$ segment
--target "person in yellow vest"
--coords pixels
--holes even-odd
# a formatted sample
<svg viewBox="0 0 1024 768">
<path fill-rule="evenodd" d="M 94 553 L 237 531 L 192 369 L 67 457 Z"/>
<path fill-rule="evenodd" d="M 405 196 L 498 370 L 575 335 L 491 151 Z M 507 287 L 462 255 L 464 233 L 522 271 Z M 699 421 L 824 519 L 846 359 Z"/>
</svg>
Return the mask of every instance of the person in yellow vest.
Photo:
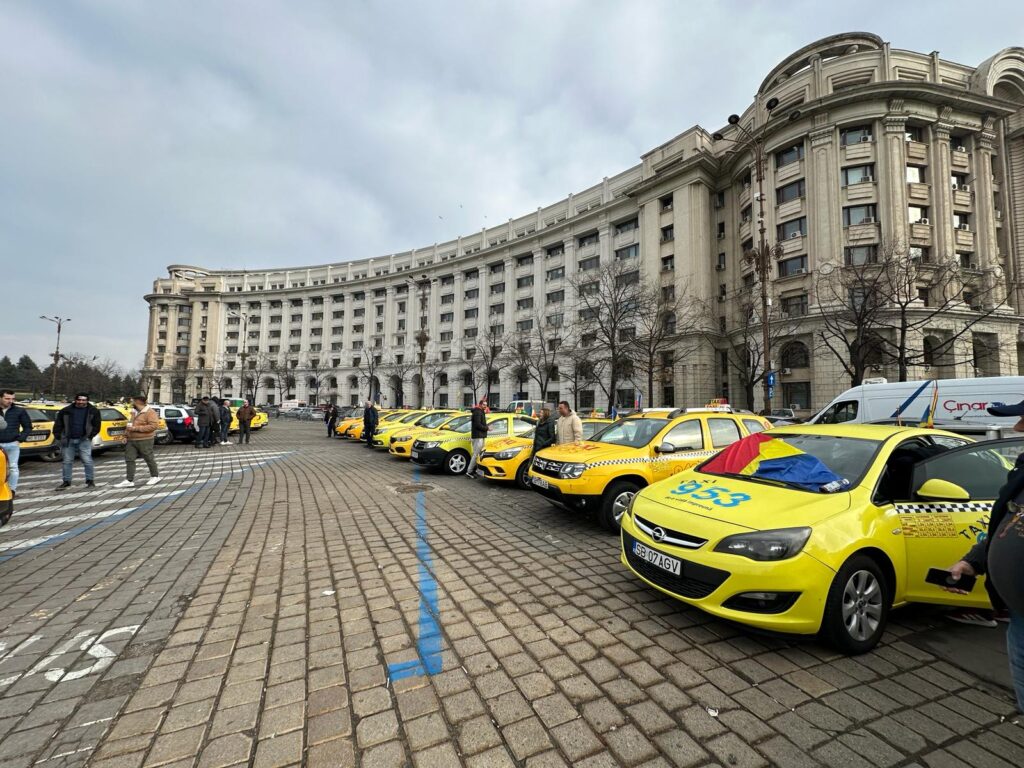
<svg viewBox="0 0 1024 768">
<path fill-rule="evenodd" d="M 7 457 L 3 451 L 0 451 L 0 527 L 4 526 L 11 518 L 13 511 L 13 494 L 10 488 L 7 478 L 8 474 Z M 1 429 L 5 428 L 6 421 L 0 428 Z M 0 422 L 5 420 L 0 415 Z"/>
</svg>

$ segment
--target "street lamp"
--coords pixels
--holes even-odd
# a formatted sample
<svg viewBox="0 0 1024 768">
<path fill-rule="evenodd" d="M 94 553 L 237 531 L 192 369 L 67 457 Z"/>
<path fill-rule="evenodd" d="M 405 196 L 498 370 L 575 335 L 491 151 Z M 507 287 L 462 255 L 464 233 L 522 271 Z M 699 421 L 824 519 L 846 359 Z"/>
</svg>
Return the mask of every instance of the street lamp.
<svg viewBox="0 0 1024 768">
<path fill-rule="evenodd" d="M 241 377 L 242 387 L 239 392 L 244 392 L 246 371 L 247 349 L 248 340 L 247 329 L 249 317 L 245 311 L 228 310 L 227 314 L 232 317 L 236 317 L 242 319 L 242 328 L 240 338 L 239 355 L 241 363 Z M 255 392 L 251 392 L 251 402 L 255 402 Z"/>
<path fill-rule="evenodd" d="M 712 140 L 730 142 L 740 149 L 750 150 L 754 156 L 757 187 L 756 199 L 758 203 L 758 230 L 759 236 L 757 245 L 743 254 L 745 261 L 754 265 L 760 282 L 761 316 L 764 372 L 763 376 L 764 404 L 765 413 L 771 411 L 772 381 L 770 375 L 772 371 L 770 341 L 768 280 L 770 276 L 772 259 L 778 256 L 781 250 L 778 244 L 769 247 L 766 239 L 764 182 L 766 162 L 765 141 L 772 111 L 780 101 L 773 97 L 764 104 L 768 117 L 758 131 L 753 132 L 741 124 L 739 115 L 733 114 L 728 117 L 728 123 L 736 128 L 741 134 L 739 139 L 727 138 L 720 132 L 712 133 Z M 801 117 L 798 109 L 789 114 L 790 121 Z"/>
<path fill-rule="evenodd" d="M 48 320 L 56 325 L 57 332 L 55 350 L 53 354 L 53 367 L 51 389 L 51 395 L 56 397 L 57 373 L 61 357 L 60 352 L 60 338 L 63 324 L 71 321 L 71 318 L 64 318 L 57 316 L 47 316 L 43 315 L 40 319 Z"/>
<path fill-rule="evenodd" d="M 420 319 L 419 328 L 414 338 L 419 348 L 419 381 L 418 396 L 419 407 L 423 407 L 425 396 L 425 365 L 426 347 L 430 340 L 429 334 L 426 327 L 427 319 L 426 311 L 427 299 L 427 290 L 430 284 L 425 273 L 418 282 L 412 278 L 406 278 L 407 283 L 420 290 L 420 302 L 419 313 Z"/>
</svg>

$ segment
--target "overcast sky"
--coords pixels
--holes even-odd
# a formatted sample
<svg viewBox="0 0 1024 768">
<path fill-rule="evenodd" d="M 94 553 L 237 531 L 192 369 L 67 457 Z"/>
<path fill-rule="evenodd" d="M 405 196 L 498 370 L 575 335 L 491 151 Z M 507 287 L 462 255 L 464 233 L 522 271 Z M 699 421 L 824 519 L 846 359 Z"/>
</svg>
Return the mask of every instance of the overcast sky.
<svg viewBox="0 0 1024 768">
<path fill-rule="evenodd" d="M 0 355 L 30 354 L 43 366 L 56 331 L 39 314 L 70 316 L 61 351 L 113 358 L 131 369 L 141 364 L 148 311 L 142 297 L 173 262 L 220 268 L 295 266 L 384 255 L 468 234 L 555 201 L 637 163 L 641 154 L 697 123 L 715 130 L 729 113 L 745 109 L 766 73 L 791 52 L 825 35 L 854 30 L 874 32 L 897 48 L 939 52 L 949 60 L 975 65 L 1005 46 L 1024 45 L 1024 2 L 986 2 L 981 9 L 958 2 L 903 5 L 860 1 L 837 9 L 823 3 L 591 1 L 342 2 L 11 2 L 0 4 L 0 254 L 6 271 L 0 281 Z"/>
</svg>

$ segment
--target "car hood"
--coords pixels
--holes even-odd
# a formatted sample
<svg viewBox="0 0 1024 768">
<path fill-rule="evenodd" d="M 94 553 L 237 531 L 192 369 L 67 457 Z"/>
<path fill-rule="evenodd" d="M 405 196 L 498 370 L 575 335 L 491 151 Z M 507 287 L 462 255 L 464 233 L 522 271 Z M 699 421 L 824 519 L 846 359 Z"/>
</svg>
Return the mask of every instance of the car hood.
<svg viewBox="0 0 1024 768">
<path fill-rule="evenodd" d="M 611 459 L 644 459 L 648 458 L 647 448 L 639 449 L 587 441 L 579 443 L 565 444 L 546 448 L 539 452 L 538 456 L 545 459 L 564 462 L 590 464 Z"/>
<path fill-rule="evenodd" d="M 685 471 L 643 489 L 638 496 L 637 505 L 648 510 L 658 524 L 672 526 L 672 520 L 694 515 L 754 530 L 807 526 L 813 526 L 850 508 L 851 492 L 830 493 L 815 493 L 730 477 L 718 477 L 691 471 Z"/>
<path fill-rule="evenodd" d="M 525 447 L 532 446 L 533 439 L 511 436 L 496 438 L 488 440 L 486 444 L 489 451 L 500 451 L 517 447 Z"/>
<path fill-rule="evenodd" d="M 415 435 L 415 439 L 425 441 L 436 441 L 441 442 L 460 439 L 469 439 L 469 432 L 456 432 L 449 430 L 428 430 L 419 431 Z"/>
</svg>

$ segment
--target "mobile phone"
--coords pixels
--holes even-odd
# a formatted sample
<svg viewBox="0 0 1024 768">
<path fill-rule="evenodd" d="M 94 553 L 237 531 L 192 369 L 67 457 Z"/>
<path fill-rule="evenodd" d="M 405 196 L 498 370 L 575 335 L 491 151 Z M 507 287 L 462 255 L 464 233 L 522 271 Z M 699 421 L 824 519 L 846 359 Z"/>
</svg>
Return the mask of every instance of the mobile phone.
<svg viewBox="0 0 1024 768">
<path fill-rule="evenodd" d="M 947 587 L 959 589 L 970 592 L 976 584 L 976 576 L 966 574 L 962 574 L 958 580 L 954 581 L 951 577 L 951 571 L 944 569 L 930 568 L 925 580 L 928 583 L 937 585 L 941 587 Z"/>
</svg>

